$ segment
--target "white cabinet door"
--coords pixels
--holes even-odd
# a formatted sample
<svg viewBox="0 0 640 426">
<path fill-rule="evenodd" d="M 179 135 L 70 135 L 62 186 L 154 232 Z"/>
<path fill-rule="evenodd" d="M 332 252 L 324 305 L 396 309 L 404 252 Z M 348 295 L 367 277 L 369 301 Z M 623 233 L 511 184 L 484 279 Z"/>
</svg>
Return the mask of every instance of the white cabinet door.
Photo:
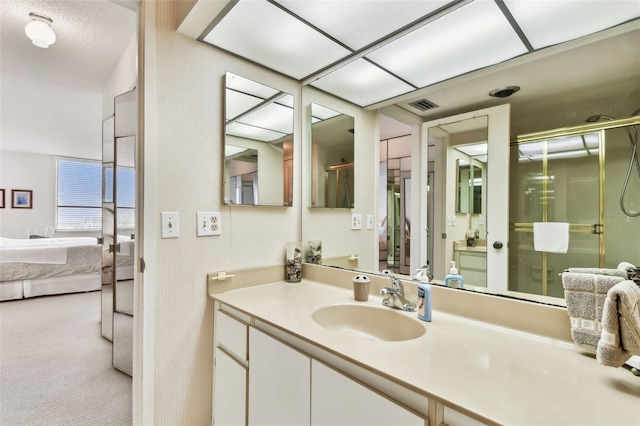
<svg viewBox="0 0 640 426">
<path fill-rule="evenodd" d="M 223 351 L 216 347 L 215 355 L 213 423 L 217 426 L 244 426 L 246 423 L 246 400 L 247 378 L 247 369 L 237 361 L 233 359 Z"/>
<path fill-rule="evenodd" d="M 260 331 L 250 326 L 249 331 L 249 357 L 250 361 L 249 374 L 248 425 L 253 426 L 259 425 L 296 426 L 310 425 L 310 358 Z"/>
<path fill-rule="evenodd" d="M 425 426 L 426 421 L 412 412 L 338 372 L 313 359 L 312 364 L 312 379 L 311 426 L 342 426 L 347 425 L 354 426 L 358 425 L 369 426 L 381 425 L 398 426 Z"/>
</svg>

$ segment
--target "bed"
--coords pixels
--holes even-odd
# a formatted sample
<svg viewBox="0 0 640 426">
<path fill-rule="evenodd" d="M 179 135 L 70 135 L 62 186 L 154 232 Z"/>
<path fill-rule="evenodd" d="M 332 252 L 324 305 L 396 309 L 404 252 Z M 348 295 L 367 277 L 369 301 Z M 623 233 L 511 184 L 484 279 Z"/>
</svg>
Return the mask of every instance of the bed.
<svg viewBox="0 0 640 426">
<path fill-rule="evenodd" d="M 101 248 L 96 237 L 65 237 L 30 239 L 17 239 L 0 237 L 0 301 L 34 297 L 38 296 L 98 290 L 101 288 L 101 269 L 102 263 Z"/>
</svg>

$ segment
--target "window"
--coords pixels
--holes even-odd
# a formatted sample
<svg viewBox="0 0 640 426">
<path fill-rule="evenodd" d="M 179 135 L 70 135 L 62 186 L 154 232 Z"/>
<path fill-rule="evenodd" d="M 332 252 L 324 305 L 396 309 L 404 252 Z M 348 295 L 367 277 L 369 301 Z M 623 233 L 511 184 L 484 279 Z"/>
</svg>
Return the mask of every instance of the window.
<svg viewBox="0 0 640 426">
<path fill-rule="evenodd" d="M 102 171 L 101 162 L 77 159 L 68 159 L 58 158 L 56 162 L 56 230 L 100 230 L 102 225 L 102 180 L 101 175 Z"/>
</svg>

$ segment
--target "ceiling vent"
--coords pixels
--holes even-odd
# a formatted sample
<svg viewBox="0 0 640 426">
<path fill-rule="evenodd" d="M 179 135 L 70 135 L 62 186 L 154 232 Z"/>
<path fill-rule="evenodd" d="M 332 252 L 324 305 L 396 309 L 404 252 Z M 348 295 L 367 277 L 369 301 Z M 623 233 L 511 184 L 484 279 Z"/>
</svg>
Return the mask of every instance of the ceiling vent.
<svg viewBox="0 0 640 426">
<path fill-rule="evenodd" d="M 409 105 L 421 111 L 424 111 L 438 107 L 438 105 L 426 99 L 421 99 L 421 100 L 410 102 Z"/>
</svg>

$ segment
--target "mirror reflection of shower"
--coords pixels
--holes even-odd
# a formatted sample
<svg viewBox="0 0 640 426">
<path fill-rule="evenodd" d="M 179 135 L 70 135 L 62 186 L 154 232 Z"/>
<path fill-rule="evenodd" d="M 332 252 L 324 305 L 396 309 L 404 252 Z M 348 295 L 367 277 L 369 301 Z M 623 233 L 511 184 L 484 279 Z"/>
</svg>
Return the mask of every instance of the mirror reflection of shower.
<svg viewBox="0 0 640 426">
<path fill-rule="evenodd" d="M 638 133 L 636 127 L 632 125 L 623 127 L 628 137 L 631 147 L 631 154 L 627 171 L 620 192 L 619 201 L 620 209 L 625 216 L 632 217 L 640 217 L 640 205 L 637 210 L 628 210 L 625 206 L 625 197 L 634 167 L 635 166 L 638 177 L 638 183 L 640 183 L 640 161 L 638 155 Z M 602 120 L 607 120 L 611 121 L 615 118 L 605 115 L 595 115 L 587 118 L 585 122 L 592 123 Z M 640 108 L 638 108 L 629 116 L 632 117 L 637 116 L 640 112 Z"/>
<path fill-rule="evenodd" d="M 310 116 L 311 124 L 311 207 L 338 208 L 354 208 L 354 203 L 354 118 L 329 108 L 316 104 L 311 104 Z"/>
</svg>

